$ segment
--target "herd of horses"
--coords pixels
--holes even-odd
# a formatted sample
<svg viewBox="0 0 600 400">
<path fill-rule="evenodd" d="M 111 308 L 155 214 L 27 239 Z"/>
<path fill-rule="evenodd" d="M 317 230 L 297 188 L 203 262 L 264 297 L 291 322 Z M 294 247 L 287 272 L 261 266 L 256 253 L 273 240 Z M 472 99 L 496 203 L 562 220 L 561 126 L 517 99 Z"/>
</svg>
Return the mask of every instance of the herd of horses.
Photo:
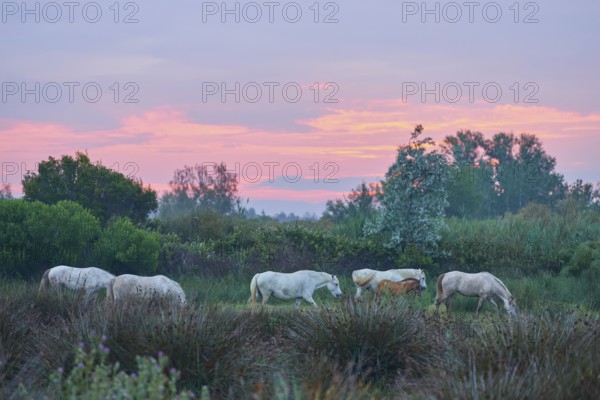
<svg viewBox="0 0 600 400">
<path fill-rule="evenodd" d="M 106 288 L 106 301 L 110 304 L 123 303 L 127 298 L 150 299 L 158 297 L 167 299 L 178 304 L 186 304 L 186 295 L 178 283 L 162 275 L 148 277 L 126 274 L 116 276 L 97 267 L 79 268 L 60 265 L 45 271 L 40 286 L 40 291 L 65 287 L 75 290 L 83 290 L 87 299 L 95 297 L 100 289 Z M 341 297 L 342 293 L 338 278 L 333 274 L 308 270 L 302 270 L 291 273 L 283 273 L 270 271 L 254 274 L 250 284 L 250 301 L 253 307 L 257 305 L 257 299 L 260 295 L 264 306 L 271 296 L 284 300 L 295 300 L 298 309 L 303 299 L 317 308 L 312 295 L 317 288 L 326 287 L 334 297 Z M 493 297 L 499 297 L 510 316 L 516 316 L 516 301 L 502 281 L 488 272 L 470 273 L 452 271 L 439 275 L 436 285 L 435 313 L 439 315 L 439 306 L 444 303 L 450 316 L 452 299 L 457 293 L 469 297 L 479 297 L 477 314 L 486 300 L 499 308 Z M 384 271 L 361 269 L 352 272 L 352 279 L 356 287 L 355 300 L 359 299 L 363 291 L 371 291 L 379 295 L 386 293 L 393 295 L 403 295 L 411 293 L 418 295 L 427 288 L 425 274 L 422 269 L 395 269 Z"/>
</svg>

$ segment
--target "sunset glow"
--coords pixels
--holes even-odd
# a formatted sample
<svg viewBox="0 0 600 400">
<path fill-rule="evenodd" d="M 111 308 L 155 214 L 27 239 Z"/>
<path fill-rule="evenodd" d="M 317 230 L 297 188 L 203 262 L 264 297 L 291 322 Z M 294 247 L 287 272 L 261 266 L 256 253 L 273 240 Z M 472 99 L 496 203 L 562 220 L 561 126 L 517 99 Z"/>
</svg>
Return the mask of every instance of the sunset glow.
<svg viewBox="0 0 600 400">
<path fill-rule="evenodd" d="M 322 212 L 325 201 L 340 198 L 361 182 L 377 182 L 395 160 L 397 146 L 406 144 L 415 125 L 423 123 L 425 135 L 439 142 L 460 130 L 480 131 L 486 139 L 499 132 L 535 134 L 542 142 L 547 153 L 557 158 L 557 169 L 570 183 L 578 178 L 591 182 L 599 181 L 600 161 L 596 154 L 600 144 L 600 108 L 596 73 L 600 64 L 596 51 L 580 55 L 575 48 L 567 48 L 562 58 L 554 63 L 540 61 L 536 68 L 517 63 L 510 55 L 532 48 L 532 38 L 510 49 L 498 38 L 518 33 L 535 36 L 539 59 L 554 57 L 556 49 L 541 38 L 558 23 L 554 18 L 562 13 L 559 2 L 544 4 L 544 24 L 492 24 L 480 21 L 472 24 L 422 23 L 417 17 L 397 26 L 399 4 L 385 2 L 390 14 L 375 18 L 374 10 L 359 2 L 340 3 L 339 24 L 319 24 L 303 20 L 297 26 L 284 22 L 270 24 L 222 23 L 216 18 L 205 23 L 198 5 L 190 1 L 178 32 L 169 18 L 179 12 L 153 1 L 140 5 L 139 23 L 124 25 L 102 21 L 96 26 L 113 45 L 96 42 L 89 23 L 59 24 L 8 22 L 0 26 L 4 38 L 10 29 L 16 36 L 0 44 L 3 54 L 13 54 L 0 68 L 3 79 L 0 123 L 2 183 L 9 183 L 15 196 L 21 194 L 20 179 L 40 161 L 80 151 L 87 152 L 91 159 L 144 182 L 163 193 L 175 170 L 186 165 L 223 162 L 240 177 L 239 194 L 260 212 Z M 474 100 L 449 98 L 451 92 L 407 94 L 405 88 L 454 88 L 477 80 Z M 60 35 L 65 42 L 60 56 L 33 39 L 52 34 Z M 83 93 L 84 101 L 76 97 L 85 82 L 93 82 L 103 93 L 98 102 L 89 101 L 94 91 Z M 501 101 L 488 101 L 484 84 L 502 89 Z M 450 54 L 435 44 L 438 39 L 445 43 L 463 42 L 465 46 Z M 589 40 L 589 32 L 564 31 L 577 42 Z M 68 82 L 78 81 L 73 102 L 66 101 Z M 55 103 L 51 101 L 55 88 L 63 88 L 63 97 Z M 579 14 L 581 26 L 588 26 L 588 17 Z M 575 51 L 579 70 L 569 60 Z M 226 93 L 206 93 L 208 89 L 230 91 Z M 383 27 L 389 28 L 389 37 L 381 36 Z M 178 43 L 190 50 L 181 50 L 171 44 Z M 564 90 L 568 78 L 570 91 Z"/>
</svg>

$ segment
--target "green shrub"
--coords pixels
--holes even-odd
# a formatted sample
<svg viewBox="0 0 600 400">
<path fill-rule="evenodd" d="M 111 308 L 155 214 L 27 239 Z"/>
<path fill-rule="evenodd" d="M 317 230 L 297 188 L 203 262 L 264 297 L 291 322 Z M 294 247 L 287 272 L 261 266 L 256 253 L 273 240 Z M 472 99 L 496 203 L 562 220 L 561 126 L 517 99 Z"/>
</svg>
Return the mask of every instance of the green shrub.
<svg viewBox="0 0 600 400">
<path fill-rule="evenodd" d="M 160 238 L 159 234 L 138 228 L 127 218 L 115 218 L 109 222 L 107 226 L 102 233 L 94 248 L 94 259 L 98 266 L 117 274 L 131 273 L 141 275 L 153 275 L 158 267 L 159 252 L 160 246 Z"/>
<path fill-rule="evenodd" d="M 600 240 L 595 241 L 587 241 L 580 244 L 575 250 L 567 265 L 561 270 L 561 275 L 580 276 L 585 271 L 589 271 L 594 274 L 600 274 Z"/>
<path fill-rule="evenodd" d="M 51 206 L 38 202 L 26 202 L 22 200 L 2 200 L 0 204 L 0 218 L 3 222 L 0 226 L 0 241 L 3 245 L 0 249 L 0 274 L 15 275 L 26 277 L 37 275 L 49 267 L 62 264 L 83 266 L 89 263 L 91 256 L 91 247 L 98 237 L 101 229 L 98 219 L 80 205 L 70 201 L 61 201 Z"/>
</svg>

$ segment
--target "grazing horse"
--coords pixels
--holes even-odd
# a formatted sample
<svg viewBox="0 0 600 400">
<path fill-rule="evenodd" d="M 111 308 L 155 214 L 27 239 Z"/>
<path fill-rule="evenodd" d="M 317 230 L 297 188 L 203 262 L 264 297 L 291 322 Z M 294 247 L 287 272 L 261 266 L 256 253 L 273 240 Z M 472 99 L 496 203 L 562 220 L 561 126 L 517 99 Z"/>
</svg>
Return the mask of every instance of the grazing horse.
<svg viewBox="0 0 600 400">
<path fill-rule="evenodd" d="M 385 271 L 380 271 L 369 269 L 353 270 L 352 277 L 353 281 L 357 289 L 355 299 L 359 298 L 363 289 L 368 290 L 375 291 L 380 281 L 386 279 L 396 282 L 411 278 L 418 279 L 420 284 L 421 290 L 425 290 L 426 288 L 425 272 L 421 269 L 393 269 Z"/>
<path fill-rule="evenodd" d="M 162 275 L 146 277 L 128 274 L 124 274 L 116 277 L 111 280 L 107 288 L 107 299 L 112 303 L 118 303 L 129 297 L 150 300 L 157 297 L 167 298 L 175 303 L 186 304 L 186 297 L 184 291 L 178 283 Z"/>
<path fill-rule="evenodd" d="M 340 297 L 342 293 L 339 286 L 339 281 L 336 276 L 325 272 L 320 272 L 309 270 L 303 270 L 290 273 L 282 273 L 269 271 L 255 274 L 251 281 L 250 288 L 251 295 L 250 300 L 253 307 L 256 305 L 257 294 L 262 295 L 262 304 L 265 305 L 268 301 L 271 295 L 277 298 L 285 300 L 296 299 L 296 308 L 300 307 L 302 298 L 317 308 L 317 305 L 312 297 L 314 291 L 319 288 L 325 286 L 331 292 L 334 297 Z"/>
<path fill-rule="evenodd" d="M 439 313 L 439 304 L 445 303 L 448 315 L 450 314 L 452 298 L 457 293 L 470 297 L 479 297 L 479 302 L 477 308 L 477 315 L 485 300 L 490 301 L 494 306 L 498 307 L 492 296 L 497 296 L 503 301 L 505 309 L 512 317 L 516 316 L 516 299 L 511 294 L 504 284 L 495 276 L 487 272 L 473 273 L 474 274 L 457 271 L 452 271 L 439 276 L 437 281 L 436 288 L 435 313 Z"/>
<path fill-rule="evenodd" d="M 109 283 L 115 276 L 107 271 L 95 267 L 83 268 L 78 268 L 60 265 L 49 269 L 45 271 L 40 284 L 39 292 L 45 291 L 51 288 L 56 289 L 63 286 L 73 290 L 83 290 L 87 299 L 89 300 L 96 295 L 99 290 L 107 287 Z"/>
<path fill-rule="evenodd" d="M 377 286 L 377 294 L 381 295 L 385 291 L 393 294 L 399 296 L 399 295 L 408 294 L 412 292 L 416 295 L 421 295 L 421 291 L 420 280 L 412 278 L 408 278 L 399 282 L 396 282 L 386 279 L 380 281 Z"/>
</svg>

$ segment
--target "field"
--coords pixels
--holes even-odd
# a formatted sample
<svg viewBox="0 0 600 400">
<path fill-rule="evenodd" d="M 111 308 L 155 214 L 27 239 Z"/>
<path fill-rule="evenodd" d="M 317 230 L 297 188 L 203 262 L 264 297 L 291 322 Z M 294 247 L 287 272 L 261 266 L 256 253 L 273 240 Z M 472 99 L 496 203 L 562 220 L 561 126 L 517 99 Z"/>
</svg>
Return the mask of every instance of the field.
<svg viewBox="0 0 600 400">
<path fill-rule="evenodd" d="M 499 398 L 590 399 L 599 397 L 600 318 L 598 312 L 598 281 L 586 276 L 579 278 L 541 275 L 526 277 L 501 277 L 519 303 L 519 317 L 513 320 L 486 302 L 479 317 L 475 315 L 476 299 L 456 298 L 452 320 L 446 317 L 443 305 L 441 318 L 434 317 L 435 277 L 428 276 L 428 288 L 420 298 L 375 298 L 369 294 L 360 302 L 351 301 L 355 290 L 348 276 L 340 277 L 344 297 L 334 300 L 324 288 L 314 293 L 320 308 L 316 310 L 305 303 L 296 311 L 292 302 L 274 300 L 252 312 L 248 304 L 249 276 L 179 276 L 191 304 L 180 311 L 163 304 L 131 304 L 119 309 L 106 309 L 103 299 L 86 305 L 78 292 L 38 293 L 36 282 L 4 281 L 0 287 L 0 397 L 4 399 L 71 398 L 151 398 L 260 399 Z"/>
</svg>

